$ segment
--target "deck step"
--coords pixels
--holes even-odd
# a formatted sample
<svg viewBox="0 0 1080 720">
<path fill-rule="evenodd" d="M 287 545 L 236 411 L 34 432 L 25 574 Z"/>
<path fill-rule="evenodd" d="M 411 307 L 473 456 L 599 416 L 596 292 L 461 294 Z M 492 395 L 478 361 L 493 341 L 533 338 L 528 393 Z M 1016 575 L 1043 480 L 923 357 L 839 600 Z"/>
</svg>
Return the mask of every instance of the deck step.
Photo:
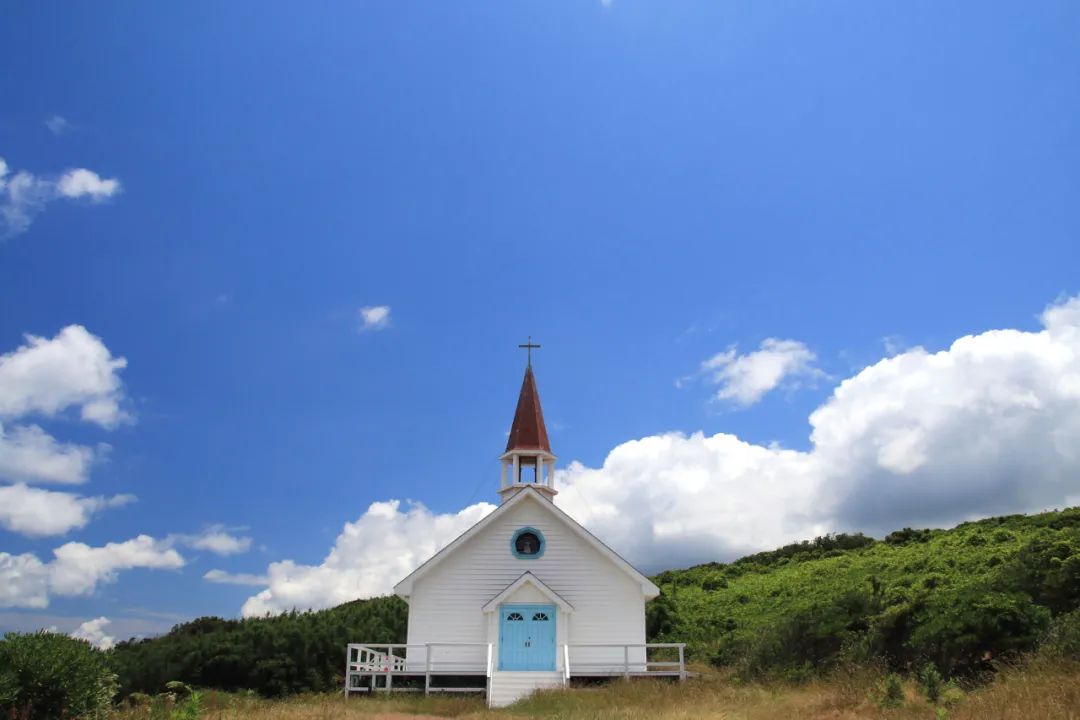
<svg viewBox="0 0 1080 720">
<path fill-rule="evenodd" d="M 497 671 L 492 674 L 488 696 L 488 706 L 493 707 L 504 707 L 528 696 L 538 689 L 557 688 L 565 687 L 565 679 L 562 673 L 557 671 Z"/>
</svg>

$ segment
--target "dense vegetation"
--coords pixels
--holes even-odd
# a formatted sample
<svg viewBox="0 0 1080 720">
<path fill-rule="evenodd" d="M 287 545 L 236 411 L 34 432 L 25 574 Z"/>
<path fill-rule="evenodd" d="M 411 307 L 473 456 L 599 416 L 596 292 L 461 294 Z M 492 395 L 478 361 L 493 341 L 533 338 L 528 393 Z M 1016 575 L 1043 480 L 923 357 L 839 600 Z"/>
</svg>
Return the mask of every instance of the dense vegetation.
<svg viewBox="0 0 1080 720">
<path fill-rule="evenodd" d="M 990 669 L 992 661 L 1034 648 L 1055 619 L 1080 606 L 1080 508 L 1031 516 L 1007 516 L 963 524 L 951 530 L 900 530 L 879 541 L 860 535 L 828 536 L 747 557 L 729 564 L 713 563 L 662 573 L 654 579 L 665 593 L 649 607 L 649 632 L 653 638 L 688 642 L 692 655 L 754 675 L 782 673 L 790 677 L 819 671 L 846 660 L 857 662 L 878 659 L 899 670 L 914 670 L 931 661 L 945 676 L 971 676 Z"/>
<path fill-rule="evenodd" d="M 80 718 L 102 720 L 108 717 L 116 690 L 116 676 L 109 667 L 105 653 L 91 646 L 87 641 L 45 631 L 30 634 L 10 633 L 0 639 L 0 716 L 20 720 L 35 718 Z"/>
<path fill-rule="evenodd" d="M 174 627 L 169 633 L 157 638 L 120 643 L 112 652 L 114 665 L 120 678 L 122 695 L 137 692 L 151 694 L 160 692 L 169 681 L 178 680 L 193 686 L 229 690 L 250 689 L 266 696 L 280 696 L 295 693 L 338 689 L 342 683 L 346 643 L 359 640 L 378 643 L 404 642 L 408 607 L 396 596 L 350 602 L 326 611 L 284 614 L 274 617 L 234 620 L 206 617 Z"/>
<path fill-rule="evenodd" d="M 1038 515 L 1002 517 L 964 524 L 950 530 L 900 530 L 879 541 L 859 534 L 829 536 L 746 557 L 729 564 L 714 563 L 661 573 L 655 579 L 664 594 L 648 606 L 649 640 L 689 643 L 690 658 L 732 668 L 748 676 L 779 675 L 799 679 L 843 663 L 877 661 L 914 674 L 932 662 L 945 677 L 974 676 L 991 668 L 994 660 L 1034 648 L 1048 634 L 1076 650 L 1080 612 L 1071 612 L 1080 606 L 1080 508 Z M 177 627 L 163 637 L 120 644 L 112 654 L 123 692 L 158 693 L 169 680 L 224 690 L 251 689 L 269 697 L 340 687 L 346 641 L 405 642 L 407 606 L 395 597 L 349 603 L 330 610 L 244 620 L 200 619 Z"/>
</svg>

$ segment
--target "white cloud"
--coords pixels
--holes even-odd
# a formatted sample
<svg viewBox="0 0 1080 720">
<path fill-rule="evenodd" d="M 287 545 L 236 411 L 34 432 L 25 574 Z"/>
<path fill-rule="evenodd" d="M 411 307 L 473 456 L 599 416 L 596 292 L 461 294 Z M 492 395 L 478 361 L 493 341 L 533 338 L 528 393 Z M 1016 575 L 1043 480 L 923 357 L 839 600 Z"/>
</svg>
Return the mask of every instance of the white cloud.
<svg viewBox="0 0 1080 720">
<path fill-rule="evenodd" d="M 213 569 L 206 572 L 202 578 L 207 581 L 218 584 L 228 584 L 249 586 L 264 587 L 269 586 L 270 582 L 268 575 L 261 575 L 245 573 L 231 573 L 218 569 Z"/>
<path fill-rule="evenodd" d="M 12 174 L 5 160 L 0 157 L 0 240 L 25 232 L 48 203 L 58 199 L 70 199 L 87 198 L 95 202 L 100 202 L 118 193 L 122 189 L 116 178 L 104 179 L 92 171 L 82 168 L 67 170 L 57 179 L 38 176 L 24 170 Z"/>
<path fill-rule="evenodd" d="M 46 127 L 55 135 L 60 135 L 71 129 L 72 126 L 68 120 L 62 116 L 58 115 L 53 115 L 45 120 Z"/>
<path fill-rule="evenodd" d="M 133 539 L 118 543 L 109 543 L 101 547 L 91 547 L 83 543 L 71 542 L 63 545 L 53 551 L 55 558 L 50 564 L 50 588 L 57 594 L 70 596 L 91 594 L 99 583 L 115 582 L 117 571 L 138 568 L 174 569 L 184 566 L 184 559 L 168 542 L 156 540 L 150 536 L 140 535 Z"/>
<path fill-rule="evenodd" d="M 250 537 L 237 536 L 232 534 L 223 525 L 214 525 L 205 529 L 202 533 L 194 535 L 179 535 L 173 536 L 174 540 L 191 548 L 209 551 L 222 556 L 226 556 L 244 553 L 250 549 L 252 542 Z"/>
<path fill-rule="evenodd" d="M 13 555 L 0 551 L 0 607 L 19 607 L 42 608 L 47 607 L 49 601 L 48 586 L 48 571 L 45 564 L 32 554 Z"/>
<path fill-rule="evenodd" d="M 23 232 L 29 228 L 33 220 L 46 204 L 56 196 L 54 183 L 37 177 L 25 171 L 19 171 L 13 175 L 9 174 L 9 169 L 4 159 L 0 157 L 0 240 Z"/>
<path fill-rule="evenodd" d="M 388 306 L 369 306 L 360 308 L 359 312 L 360 318 L 360 332 L 376 331 L 385 329 L 390 326 L 391 318 L 391 308 Z"/>
<path fill-rule="evenodd" d="M 0 527 L 12 532 L 34 537 L 64 534 L 72 530 L 81 528 L 87 524 L 93 515 L 103 510 L 122 506 L 134 501 L 134 496 L 125 494 L 111 497 L 87 497 L 65 492 L 59 492 L 32 487 L 19 483 L 0 487 Z"/>
<path fill-rule="evenodd" d="M 57 189 L 60 195 L 67 198 L 88 198 L 95 202 L 100 202 L 116 194 L 120 189 L 119 181 L 115 179 L 103 179 L 96 173 L 88 169 L 81 168 L 68 171 L 62 175 L 57 184 Z"/>
<path fill-rule="evenodd" d="M 84 446 L 60 443 L 36 425 L 16 426 L 8 433 L 0 423 L 0 479 L 21 482 L 48 482 L 66 484 L 79 484 L 86 481 L 90 466 L 95 458 L 95 450 Z"/>
<path fill-rule="evenodd" d="M 246 617 L 274 614 L 296 608 L 319 608 L 332 606 L 355 599 L 384 593 L 421 562 L 466 530 L 495 508 L 487 503 L 474 504 L 455 514 L 434 514 L 420 504 L 410 504 L 402 511 L 400 501 L 374 502 L 355 523 L 346 523 L 329 555 L 317 566 L 298 564 L 290 560 L 272 563 L 267 569 L 268 587 L 243 603 L 242 614 Z"/>
<path fill-rule="evenodd" d="M 730 434 L 672 433 L 625 442 L 612 450 L 599 469 L 574 463 L 557 473 L 558 505 L 647 572 L 710 560 L 723 560 L 827 532 L 860 530 L 878 534 L 904 526 L 942 526 L 981 516 L 1061 507 L 1080 500 L 1080 296 L 1052 305 L 1041 315 L 1041 331 L 997 330 L 960 338 L 947 349 L 932 353 L 917 347 L 875 363 L 842 382 L 809 419 L 812 430 L 808 451 L 747 443 Z M 244 615 L 332 605 L 351 599 L 389 592 L 395 582 L 493 508 L 481 503 L 456 514 L 434 514 L 415 504 L 402 513 L 397 501 L 373 504 L 357 522 L 347 524 L 328 557 L 318 567 L 282 562 L 269 565 L 269 587 L 245 602 Z"/>
<path fill-rule="evenodd" d="M 115 637 L 106 634 L 104 628 L 112 622 L 105 616 L 84 622 L 75 630 L 71 633 L 71 637 L 88 641 L 96 647 L 102 650 L 107 650 L 111 648 L 115 645 Z"/>
<path fill-rule="evenodd" d="M 113 357 L 101 340 L 76 324 L 63 329 L 51 339 L 27 335 L 25 345 L 0 356 L 0 419 L 16 419 L 29 415 L 56 416 L 71 408 L 77 408 L 81 419 L 109 428 L 130 417 L 121 407 L 125 394 L 118 374 L 126 365 L 126 359 Z M 0 478 L 18 483 L 41 482 L 80 484 L 87 480 L 90 467 L 109 447 L 103 444 L 96 449 L 75 444 L 61 443 L 36 425 L 0 425 Z M 65 494 L 31 490 L 17 485 L 13 487 L 0 487 L 0 493 L 10 500 L 0 508 L 0 526 L 30 534 L 52 534 L 83 526 L 91 513 L 104 506 L 102 499 L 91 499 Z"/>
<path fill-rule="evenodd" d="M 719 386 L 717 399 L 733 402 L 744 407 L 756 403 L 767 393 L 791 378 L 821 376 L 821 372 L 812 366 L 817 356 L 800 341 L 769 338 L 762 342 L 758 350 L 742 355 L 738 355 L 734 347 L 715 355 L 702 363 L 701 372 L 709 375 L 712 381 Z"/>
<path fill-rule="evenodd" d="M 0 419 L 36 414 L 52 417 L 71 407 L 78 407 L 82 419 L 109 429 L 131 418 L 121 407 L 124 395 L 119 373 L 128 364 L 125 358 L 113 356 L 103 342 L 80 325 L 69 325 L 50 339 L 26 334 L 25 343 L 13 351 L 0 356 Z"/>
<path fill-rule="evenodd" d="M 16 555 L 0 552 L 0 607 L 19 607 L 42 608 L 47 607 L 52 596 L 72 597 L 90 595 L 102 584 L 114 582 L 119 572 L 138 568 L 161 569 L 177 569 L 185 564 L 183 557 L 166 542 L 144 535 L 119 543 L 109 543 L 101 547 L 91 547 L 85 544 L 73 542 L 64 544 L 53 551 L 54 558 L 45 564 L 31 553 Z"/>
<path fill-rule="evenodd" d="M 126 359 L 113 357 L 104 343 L 81 326 L 71 324 L 51 339 L 27 335 L 25 345 L 0 356 L 0 421 L 35 415 L 54 417 L 75 408 L 81 419 L 109 429 L 131 417 L 120 407 L 125 396 L 118 372 L 126 366 Z M 87 497 L 26 487 L 26 483 L 37 482 L 79 484 L 87 481 L 91 465 L 111 449 L 104 442 L 95 448 L 58 441 L 36 424 L 14 425 L 0 423 L 0 479 L 15 483 L 0 486 L 0 528 L 33 536 L 61 534 L 84 526 L 95 512 L 132 501 L 133 496 Z"/>
</svg>

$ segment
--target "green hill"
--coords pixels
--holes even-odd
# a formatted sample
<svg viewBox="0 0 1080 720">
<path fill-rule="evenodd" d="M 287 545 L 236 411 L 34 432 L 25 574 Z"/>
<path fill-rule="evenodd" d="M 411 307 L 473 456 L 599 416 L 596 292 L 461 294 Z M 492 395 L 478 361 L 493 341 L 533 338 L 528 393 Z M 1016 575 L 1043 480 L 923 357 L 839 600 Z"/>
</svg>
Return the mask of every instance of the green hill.
<svg viewBox="0 0 1080 720">
<path fill-rule="evenodd" d="M 778 670 L 796 674 L 847 659 L 859 662 L 876 656 L 901 669 L 931 659 L 947 674 L 969 674 L 988 667 L 988 660 L 1032 648 L 1053 617 L 1080 607 L 1080 508 L 1029 516 L 1015 515 L 966 523 L 949 530 L 900 530 L 879 541 L 860 535 L 829 536 L 746 557 L 730 564 L 713 563 L 661 573 L 653 579 L 664 593 L 649 609 L 650 635 L 658 640 L 687 641 L 693 656 L 756 674 Z"/>
<path fill-rule="evenodd" d="M 798 678 L 841 662 L 880 659 L 901 670 L 933 660 L 946 675 L 970 675 L 990 667 L 990 660 L 1033 648 L 1055 618 L 1080 607 L 1080 508 L 1036 515 L 999 517 L 961 525 L 949 530 L 900 530 L 879 541 L 860 535 L 828 536 L 749 556 L 728 564 L 713 563 L 661 573 L 654 578 L 664 593 L 647 608 L 650 641 L 688 642 L 691 658 L 734 667 L 746 675 L 777 674 Z M 121 643 L 111 654 L 125 692 L 158 692 L 170 679 L 224 690 L 252 689 L 269 696 L 339 688 L 347 641 L 404 642 L 408 609 L 400 599 L 388 597 L 353 602 L 328 610 L 242 620 L 203 618 L 178 626 L 162 637 Z"/>
</svg>

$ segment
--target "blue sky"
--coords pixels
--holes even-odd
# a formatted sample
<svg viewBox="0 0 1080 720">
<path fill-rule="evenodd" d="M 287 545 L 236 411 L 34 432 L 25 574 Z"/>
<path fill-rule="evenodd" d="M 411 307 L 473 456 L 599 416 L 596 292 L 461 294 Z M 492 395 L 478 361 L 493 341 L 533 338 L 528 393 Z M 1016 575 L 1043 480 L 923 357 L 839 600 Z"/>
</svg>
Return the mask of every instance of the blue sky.
<svg viewBox="0 0 1080 720">
<path fill-rule="evenodd" d="M 466 525 L 496 496 L 498 462 L 525 362 L 516 345 L 530 334 L 544 345 L 534 361 L 553 444 L 567 472 L 567 504 L 586 520 L 616 479 L 604 459 L 629 440 L 701 433 L 815 456 L 810 413 L 845 401 L 833 390 L 889 356 L 948 349 L 958 337 L 1014 328 L 1028 344 L 1019 365 L 970 360 L 993 374 L 946 406 L 969 421 L 987 387 L 1024 385 L 1042 369 L 1051 380 L 1030 392 L 1051 392 L 1030 426 L 1071 428 L 1077 401 L 1040 336 L 1064 343 L 1080 266 L 1079 6 L 1074 3 L 612 2 L 321 3 L 8 4 L 0 31 L 11 71 L 0 75 L 0 154 L 7 166 L 6 208 L 18 206 L 25 221 L 0 225 L 0 353 L 16 354 L 29 334 L 50 341 L 71 324 L 87 329 L 80 342 L 127 363 L 106 373 L 123 384 L 92 396 L 116 404 L 110 421 L 85 420 L 86 396 L 50 411 L 33 398 L 23 410 L 0 410 L 4 430 L 34 425 L 58 442 L 92 449 L 95 459 L 80 481 L 66 485 L 5 476 L 0 483 L 91 497 L 138 496 L 61 533 L 0 530 L 0 553 L 47 562 L 65 542 L 97 548 L 148 535 L 157 566 L 133 560 L 104 569 L 90 592 L 50 577 L 45 607 L 15 593 L 0 610 L 0 629 L 77 623 L 106 615 L 119 637 L 201 614 L 234 615 L 260 587 L 207 582 L 207 570 L 261 575 L 283 559 L 315 568 L 373 502 L 408 498 Z M 743 540 L 707 529 L 708 519 L 682 524 L 673 562 L 718 557 L 813 531 L 954 520 L 974 513 L 1062 504 L 1080 491 L 1064 479 L 1044 494 L 1015 489 L 987 507 L 961 492 L 944 513 L 834 513 Z M 654 517 L 626 552 L 652 570 L 670 520 Z M 858 493 L 822 499 L 782 485 L 744 506 L 801 498 L 812 506 L 850 507 Z M 217 555 L 197 538 L 215 534 L 251 540 L 247 551 Z M 37 182 L 34 200 L 11 195 L 18 171 Z M 390 308 L 385 321 L 365 330 L 361 308 Z M 877 469 L 910 479 L 916 471 L 886 458 Z M 926 451 L 927 485 L 941 484 L 941 465 Z M 1066 452 L 1046 474 L 1071 478 Z M 618 550 L 623 531 L 596 521 Z M 434 530 L 417 558 L 446 541 Z M 722 484 L 728 466 L 720 462 L 705 474 Z M 677 470 L 663 492 L 682 493 Z M 940 417 L 912 405 L 911 417 Z"/>
</svg>

